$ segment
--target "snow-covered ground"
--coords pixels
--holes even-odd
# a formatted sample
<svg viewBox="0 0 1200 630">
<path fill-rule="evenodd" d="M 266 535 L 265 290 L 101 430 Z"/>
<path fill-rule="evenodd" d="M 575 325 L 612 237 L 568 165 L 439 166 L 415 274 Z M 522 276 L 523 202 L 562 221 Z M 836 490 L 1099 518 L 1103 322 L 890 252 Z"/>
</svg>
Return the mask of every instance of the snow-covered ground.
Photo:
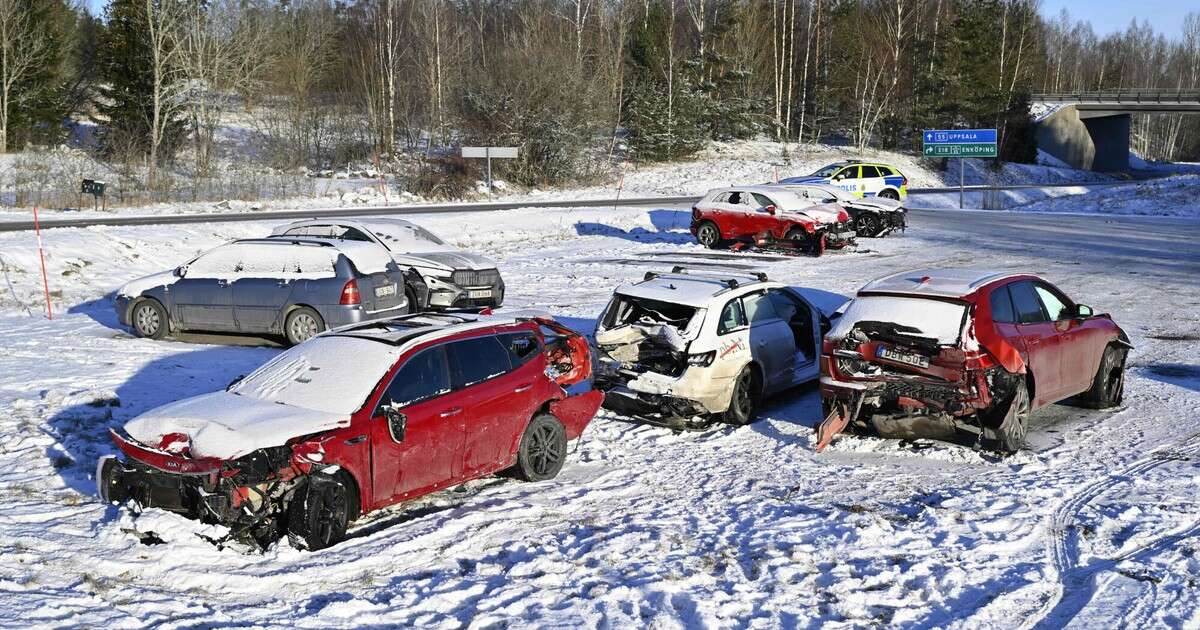
<svg viewBox="0 0 1200 630">
<path fill-rule="evenodd" d="M 1079 194 L 1040 200 L 1023 205 L 1013 207 L 1014 210 L 1039 212 L 1064 212 L 1129 215 L 1179 216 L 1194 217 L 1200 216 L 1200 175 L 1181 175 L 1161 179 L 1149 180 L 1126 186 L 1103 186 L 1091 187 L 1087 194 Z"/>
<path fill-rule="evenodd" d="M 1001 461 L 967 446 L 843 437 L 820 456 L 810 450 L 820 404 L 814 387 L 801 388 L 771 400 L 755 424 L 684 434 L 633 424 L 606 412 L 593 422 L 556 480 L 531 484 L 500 478 L 480 480 L 361 520 L 347 542 L 317 553 L 299 552 L 282 543 L 260 554 L 208 544 L 221 530 L 154 509 L 138 515 L 96 501 L 92 476 L 97 456 L 115 451 L 103 432 L 155 406 L 220 387 L 275 355 L 275 347 L 233 347 L 221 336 L 157 342 L 133 338 L 116 324 L 109 294 L 127 279 L 171 267 L 228 238 L 266 234 L 269 223 L 49 230 L 45 235 L 56 319 L 39 317 L 40 276 L 29 233 L 0 234 L 6 280 L 0 294 L 0 626 L 331 627 L 343 626 L 496 627 L 1015 627 L 1043 622 L 1050 627 L 1200 627 L 1200 462 L 1200 254 L 1194 252 L 1200 224 L 1186 220 L 943 212 L 913 213 L 910 231 L 817 259 L 714 253 L 699 248 L 687 232 L 686 208 L 604 208 L 421 216 L 421 224 L 501 262 L 511 308 L 538 307 L 586 331 L 616 285 L 677 263 L 759 269 L 790 283 L 847 295 L 871 278 L 913 267 L 979 265 L 1041 272 L 1080 300 L 1112 314 L 1134 339 L 1124 405 L 1101 413 L 1058 404 L 1036 414 L 1028 452 Z"/>
</svg>

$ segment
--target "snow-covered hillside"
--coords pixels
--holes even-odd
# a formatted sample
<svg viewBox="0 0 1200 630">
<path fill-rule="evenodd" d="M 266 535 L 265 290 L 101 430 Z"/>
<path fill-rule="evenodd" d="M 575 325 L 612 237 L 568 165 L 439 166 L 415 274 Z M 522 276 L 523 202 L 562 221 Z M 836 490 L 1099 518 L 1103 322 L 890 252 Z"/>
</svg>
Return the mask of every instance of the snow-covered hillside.
<svg viewBox="0 0 1200 630">
<path fill-rule="evenodd" d="M 128 279 L 170 267 L 228 238 L 266 234 L 271 223 L 50 230 L 45 235 L 57 316 L 41 318 L 36 254 L 28 233 L 0 234 L 7 284 L 0 290 L 0 626 L 329 627 L 912 627 L 1011 628 L 1043 621 L 1050 627 L 1196 627 L 1200 622 L 1200 523 L 1196 506 L 1200 423 L 1200 326 L 1195 221 L 915 211 L 909 232 L 815 259 L 709 252 L 694 244 L 681 208 L 605 208 L 424 216 L 417 220 L 453 241 L 499 260 L 508 286 L 507 308 L 542 308 L 587 331 L 615 285 L 676 263 L 765 270 L 771 278 L 845 295 L 880 274 L 924 266 L 986 265 L 1039 272 L 1124 326 L 1134 341 L 1123 406 L 1103 413 L 1057 404 L 1035 415 L 1029 451 L 1002 461 L 965 445 L 842 437 L 824 454 L 812 453 L 812 427 L 820 413 L 816 388 L 802 388 L 772 398 L 755 424 L 684 434 L 633 424 L 606 411 L 593 422 L 556 480 L 532 484 L 492 477 L 392 509 L 356 523 L 350 541 L 312 554 L 280 544 L 262 553 L 211 545 L 223 530 L 154 509 L 138 514 L 97 502 L 92 477 L 97 456 L 114 451 L 103 432 L 157 405 L 220 388 L 278 352 L 242 338 L 195 336 L 182 341 L 135 340 L 115 323 L 109 293 Z"/>
</svg>

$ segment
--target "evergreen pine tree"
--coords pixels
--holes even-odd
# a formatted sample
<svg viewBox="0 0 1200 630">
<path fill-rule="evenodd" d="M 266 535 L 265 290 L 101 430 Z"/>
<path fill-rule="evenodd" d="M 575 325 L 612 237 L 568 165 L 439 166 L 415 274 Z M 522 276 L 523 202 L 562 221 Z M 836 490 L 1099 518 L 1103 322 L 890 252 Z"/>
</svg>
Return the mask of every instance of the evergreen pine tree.
<svg viewBox="0 0 1200 630">
<path fill-rule="evenodd" d="M 122 153 L 128 156 L 143 156 L 149 151 L 153 113 L 153 77 L 145 2 L 141 0 L 112 0 L 106 10 L 106 25 L 97 43 L 98 80 L 100 97 L 97 108 L 105 120 L 100 135 L 102 146 L 108 154 Z M 187 129 L 181 119 L 172 119 L 167 125 L 159 156 L 162 161 L 170 160 L 184 139 Z"/>
</svg>

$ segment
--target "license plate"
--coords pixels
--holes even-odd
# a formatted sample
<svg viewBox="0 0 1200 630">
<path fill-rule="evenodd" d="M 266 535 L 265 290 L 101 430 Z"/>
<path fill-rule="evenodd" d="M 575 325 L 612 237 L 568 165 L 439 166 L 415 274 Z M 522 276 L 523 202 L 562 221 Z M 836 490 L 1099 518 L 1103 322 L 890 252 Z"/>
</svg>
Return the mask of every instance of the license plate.
<svg viewBox="0 0 1200 630">
<path fill-rule="evenodd" d="M 879 346 L 876 352 L 876 357 L 904 364 L 922 368 L 929 368 L 929 359 L 922 355 L 900 352 L 888 347 Z"/>
<path fill-rule="evenodd" d="M 492 297 L 492 289 L 475 289 L 468 291 L 468 297 L 471 299 L 475 299 L 488 298 Z"/>
<path fill-rule="evenodd" d="M 376 287 L 374 290 L 376 297 L 383 297 L 395 295 L 397 291 L 396 285 L 394 284 L 384 286 Z"/>
</svg>

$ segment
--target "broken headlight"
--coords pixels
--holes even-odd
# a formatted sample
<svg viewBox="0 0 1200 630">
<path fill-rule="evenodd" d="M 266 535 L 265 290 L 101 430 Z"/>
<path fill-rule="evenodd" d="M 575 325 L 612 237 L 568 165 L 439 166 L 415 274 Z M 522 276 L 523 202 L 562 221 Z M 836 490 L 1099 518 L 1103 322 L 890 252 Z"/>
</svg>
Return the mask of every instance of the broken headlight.
<svg viewBox="0 0 1200 630">
<path fill-rule="evenodd" d="M 859 358 L 851 358 L 842 356 L 838 356 L 836 359 L 838 370 L 845 374 L 856 374 L 865 372 L 867 368 L 867 362 Z"/>
<path fill-rule="evenodd" d="M 688 355 L 687 361 L 688 365 L 695 366 L 706 367 L 711 365 L 715 359 L 716 353 L 715 351 L 710 351 L 705 353 Z"/>
</svg>

